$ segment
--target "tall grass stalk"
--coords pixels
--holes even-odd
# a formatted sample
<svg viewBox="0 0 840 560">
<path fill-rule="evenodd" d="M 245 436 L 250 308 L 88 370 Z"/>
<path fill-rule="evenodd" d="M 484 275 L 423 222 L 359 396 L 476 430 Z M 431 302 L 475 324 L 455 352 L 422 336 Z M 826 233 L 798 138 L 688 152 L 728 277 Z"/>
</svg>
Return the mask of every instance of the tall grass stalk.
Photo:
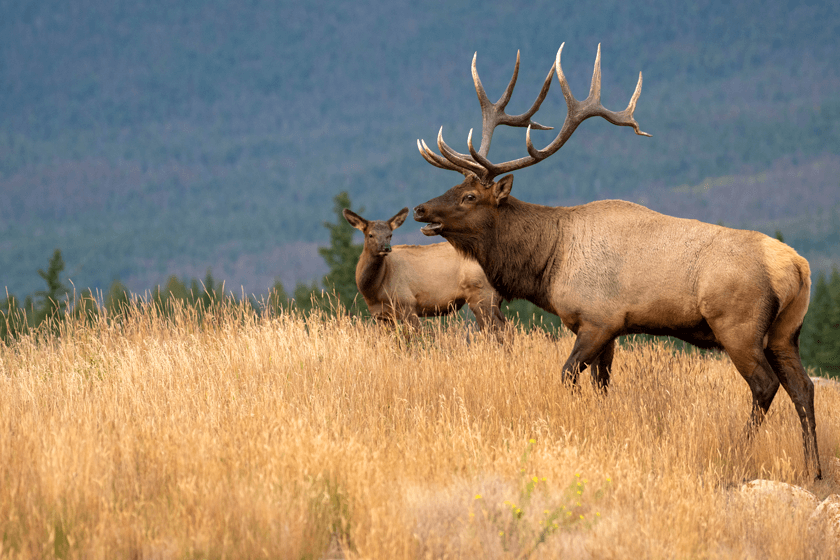
<svg viewBox="0 0 840 560">
<path fill-rule="evenodd" d="M 428 327 L 421 335 L 390 330 L 348 315 L 255 314 L 246 304 L 218 303 L 200 313 L 178 305 L 168 314 L 138 300 L 116 321 L 104 313 L 63 321 L 56 329 L 22 336 L 0 350 L 0 558 L 297 558 L 476 558 L 570 557 L 583 558 L 836 558 L 838 544 L 825 535 L 807 534 L 807 511 L 755 511 L 734 490 L 744 480 L 767 478 L 801 485 L 822 497 L 840 491 L 840 391 L 818 386 L 816 407 L 825 481 L 811 482 L 805 473 L 799 423 L 788 396 L 780 392 L 767 420 L 752 444 L 741 439 L 751 402 L 749 389 L 725 356 L 680 353 L 661 343 L 634 342 L 618 347 L 609 395 L 595 393 L 584 374 L 580 391 L 569 391 L 560 384 L 560 369 L 574 338 L 519 330 L 505 347 L 459 320 Z"/>
</svg>

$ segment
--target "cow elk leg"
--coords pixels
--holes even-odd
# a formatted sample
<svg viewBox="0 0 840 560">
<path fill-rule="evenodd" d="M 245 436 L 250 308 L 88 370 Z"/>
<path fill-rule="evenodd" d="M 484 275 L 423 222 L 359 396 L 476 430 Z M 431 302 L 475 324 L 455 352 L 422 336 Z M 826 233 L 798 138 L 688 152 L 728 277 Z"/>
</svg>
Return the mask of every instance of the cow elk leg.
<svg viewBox="0 0 840 560">
<path fill-rule="evenodd" d="M 488 329 L 494 332 L 497 341 L 502 345 L 505 341 L 505 320 L 499 307 L 499 302 L 491 298 L 488 302 L 486 294 L 483 299 L 480 295 L 473 295 L 467 300 L 467 304 L 475 316 L 477 326 L 480 332 L 484 332 Z"/>
</svg>

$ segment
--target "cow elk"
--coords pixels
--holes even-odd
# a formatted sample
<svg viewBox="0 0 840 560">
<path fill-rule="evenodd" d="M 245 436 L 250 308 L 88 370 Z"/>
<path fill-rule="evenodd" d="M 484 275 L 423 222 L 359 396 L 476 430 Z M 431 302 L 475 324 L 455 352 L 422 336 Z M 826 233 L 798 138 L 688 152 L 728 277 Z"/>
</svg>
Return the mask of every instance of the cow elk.
<svg viewBox="0 0 840 560">
<path fill-rule="evenodd" d="M 396 323 L 397 319 L 405 321 L 415 328 L 420 328 L 420 317 L 431 317 L 452 314 L 466 303 L 474 314 L 479 329 L 492 329 L 501 342 L 505 321 L 499 307 L 501 298 L 491 286 L 477 261 L 459 254 L 449 243 L 445 242 L 424 246 L 414 245 L 391 245 L 392 232 L 404 222 L 409 210 L 405 208 L 387 221 L 369 221 L 348 209 L 343 210 L 344 218 L 354 227 L 363 232 L 365 240 L 363 251 L 356 268 L 356 283 L 373 317 L 380 321 Z"/>
<path fill-rule="evenodd" d="M 750 387 L 753 400 L 748 434 L 760 425 L 781 384 L 793 401 L 801 423 L 807 468 L 819 479 L 821 475 L 816 436 L 813 383 L 802 367 L 799 351 L 799 336 L 809 301 L 810 273 L 808 262 L 790 247 L 763 234 L 663 215 L 634 203 L 609 199 L 572 207 L 550 207 L 527 203 L 510 196 L 514 176 L 495 177 L 538 163 L 560 149 L 583 120 L 597 115 L 616 125 L 630 127 L 643 136 L 633 114 L 642 87 L 642 73 L 628 107 L 619 113 L 607 110 L 600 103 L 600 48 L 599 44 L 589 96 L 581 102 L 572 95 L 561 67 L 562 45 L 534 105 L 518 117 L 504 113 L 518 75 L 519 57 L 510 83 L 497 104 L 489 102 L 473 62 L 472 73 L 483 116 L 482 142 L 476 151 L 469 131 L 467 155 L 451 149 L 438 132 L 439 155 L 418 140 L 420 153 L 431 165 L 463 173 L 465 180 L 442 195 L 414 208 L 414 220 L 427 223 L 421 230 L 427 235 L 445 237 L 462 255 L 478 260 L 493 287 L 506 299 L 523 298 L 558 316 L 577 338 L 562 371 L 564 381 L 576 384 L 578 373 L 589 366 L 594 384 L 605 389 L 609 383 L 616 337 L 636 333 L 672 336 L 702 348 L 724 349 Z M 549 129 L 530 120 L 546 96 L 555 72 L 568 107 L 564 124 L 555 139 L 545 149 L 536 149 L 531 140 L 531 128 Z M 525 139 L 528 156 L 503 163 L 491 163 L 488 153 L 494 128 L 499 124 L 528 128 Z"/>
</svg>

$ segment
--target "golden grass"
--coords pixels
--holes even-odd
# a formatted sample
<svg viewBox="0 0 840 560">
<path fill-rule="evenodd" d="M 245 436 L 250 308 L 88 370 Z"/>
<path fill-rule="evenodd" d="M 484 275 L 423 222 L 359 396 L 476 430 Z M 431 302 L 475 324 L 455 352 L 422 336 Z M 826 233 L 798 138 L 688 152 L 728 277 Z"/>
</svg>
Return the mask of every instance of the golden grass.
<svg viewBox="0 0 840 560">
<path fill-rule="evenodd" d="M 766 478 L 799 484 L 823 499 L 840 487 L 840 390 L 817 388 L 817 428 L 825 480 L 813 483 L 805 473 L 799 423 L 788 396 L 782 390 L 754 443 L 741 440 L 751 401 L 748 388 L 726 357 L 676 354 L 660 343 L 618 348 L 609 396 L 596 395 L 583 374 L 580 392 L 570 392 L 560 384 L 560 368 L 573 343 L 571 336 L 553 340 L 537 332 L 517 332 L 511 345 L 502 347 L 457 321 L 410 339 L 351 318 L 256 317 L 236 306 L 222 306 L 202 319 L 186 309 L 165 320 L 140 303 L 131 317 L 122 321 L 69 322 L 59 338 L 25 339 L 10 347 L 0 346 L 0 558 L 514 558 L 529 557 L 630 558 L 837 558 L 840 544 L 825 535 L 807 535 L 808 510 L 755 510 L 734 491 L 745 479 Z"/>
</svg>

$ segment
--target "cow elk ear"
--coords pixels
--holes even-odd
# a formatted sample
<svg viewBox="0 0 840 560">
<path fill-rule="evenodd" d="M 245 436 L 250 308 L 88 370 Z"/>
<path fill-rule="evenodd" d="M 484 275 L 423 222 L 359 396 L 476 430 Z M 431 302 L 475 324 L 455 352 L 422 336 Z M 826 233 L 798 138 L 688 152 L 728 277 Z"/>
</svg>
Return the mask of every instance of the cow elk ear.
<svg viewBox="0 0 840 560">
<path fill-rule="evenodd" d="M 348 209 L 344 209 L 342 213 L 345 218 L 350 225 L 357 229 L 363 231 L 368 224 L 367 220 L 366 220 L 357 214 Z"/>
<path fill-rule="evenodd" d="M 409 208 L 405 207 L 398 213 L 388 221 L 388 225 L 392 231 L 396 229 L 401 226 L 404 222 L 408 214 Z"/>
<path fill-rule="evenodd" d="M 492 187 L 497 206 L 506 200 L 510 193 L 512 187 L 513 175 L 507 175 L 492 185 Z"/>
</svg>

